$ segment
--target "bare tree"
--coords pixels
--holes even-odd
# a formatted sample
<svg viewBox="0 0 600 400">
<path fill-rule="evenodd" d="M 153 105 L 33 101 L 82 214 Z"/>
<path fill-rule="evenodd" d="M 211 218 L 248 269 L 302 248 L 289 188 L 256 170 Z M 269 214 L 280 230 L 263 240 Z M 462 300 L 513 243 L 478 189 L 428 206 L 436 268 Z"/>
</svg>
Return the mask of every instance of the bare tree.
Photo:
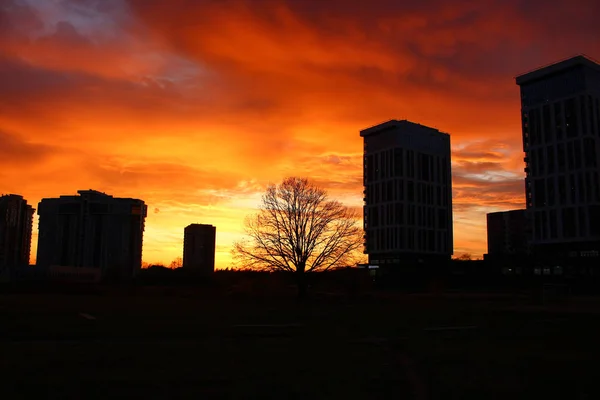
<svg viewBox="0 0 600 400">
<path fill-rule="evenodd" d="M 472 257 L 470 253 L 462 253 L 456 258 L 455 259 L 459 261 L 471 261 L 472 259 Z"/>
<path fill-rule="evenodd" d="M 171 269 L 175 269 L 183 266 L 183 261 L 181 257 L 177 257 L 171 262 L 169 268 Z"/>
<path fill-rule="evenodd" d="M 359 226 L 357 213 L 337 201 L 329 200 L 326 191 L 317 187 L 304 178 L 290 177 L 278 185 L 270 185 L 263 197 L 257 214 L 247 217 L 245 227 L 248 238 L 234 244 L 233 252 L 235 261 L 244 267 L 261 270 L 289 272 L 295 274 L 299 297 L 304 298 L 307 293 L 307 285 L 306 274 L 314 272 L 324 271 L 334 267 L 350 265 L 354 261 L 359 249 L 362 245 L 362 230 Z"/>
</svg>

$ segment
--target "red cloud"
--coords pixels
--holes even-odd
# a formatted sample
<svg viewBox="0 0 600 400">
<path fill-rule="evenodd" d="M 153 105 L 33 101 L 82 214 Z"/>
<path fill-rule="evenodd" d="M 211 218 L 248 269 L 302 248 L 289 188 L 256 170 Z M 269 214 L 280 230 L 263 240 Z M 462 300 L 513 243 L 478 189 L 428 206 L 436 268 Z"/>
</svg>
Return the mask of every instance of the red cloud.
<svg viewBox="0 0 600 400">
<path fill-rule="evenodd" d="M 582 51 L 597 58 L 600 3 L 590 0 L 556 3 L 538 0 L 461 2 L 434 0 L 416 2 L 331 0 L 324 2 L 298 0 L 270 1 L 115 0 L 99 2 L 89 0 L 60 2 L 58 10 L 83 9 L 86 14 L 43 14 L 48 10 L 9 0 L 2 10 L 0 29 L 0 86 L 5 100 L 0 109 L 0 135 L 4 135 L 3 164 L 11 164 L 0 177 L 0 192 L 20 192 L 34 204 L 43 196 L 55 196 L 94 186 L 115 195 L 141 197 L 161 213 L 150 213 L 143 257 L 148 261 L 169 261 L 180 254 L 181 227 L 198 220 L 218 225 L 219 248 L 225 248 L 240 233 L 244 215 L 256 205 L 266 184 L 290 175 L 307 176 L 353 207 L 362 206 L 362 145 L 358 130 L 391 118 L 407 118 L 452 134 L 454 179 L 455 241 L 457 252 L 484 253 L 485 211 L 521 207 L 523 199 L 519 93 L 513 79 L 514 75 Z M 220 264 L 228 266 L 228 252 L 221 252 Z M 19 167 L 19 160 L 27 160 L 28 169 Z"/>
</svg>

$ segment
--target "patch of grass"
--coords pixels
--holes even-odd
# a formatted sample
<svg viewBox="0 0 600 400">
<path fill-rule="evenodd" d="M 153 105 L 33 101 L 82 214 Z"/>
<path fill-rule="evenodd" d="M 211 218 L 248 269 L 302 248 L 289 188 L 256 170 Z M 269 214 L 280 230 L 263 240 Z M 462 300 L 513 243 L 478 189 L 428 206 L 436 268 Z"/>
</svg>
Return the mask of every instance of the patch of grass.
<svg viewBox="0 0 600 400">
<path fill-rule="evenodd" d="M 37 391 L 47 398 L 100 398 L 115 397 L 172 398 L 225 397 L 248 398 L 438 398 L 443 399 L 494 398 L 596 398 L 595 381 L 599 378 L 595 364 L 600 354 L 596 344 L 600 326 L 593 303 L 588 299 L 585 313 L 571 304 L 573 310 L 529 308 L 524 299 L 477 296 L 417 296 L 395 295 L 352 301 L 343 297 L 299 303 L 288 297 L 260 301 L 236 300 L 226 297 L 125 295 L 14 295 L 0 295 L 0 373 L 4 378 L 6 399 L 32 397 Z M 475 329 L 429 330 L 425 328 L 473 326 Z M 273 327 L 239 327 L 246 324 L 269 324 Z M 82 311 L 97 318 L 93 321 L 80 317 Z"/>
</svg>

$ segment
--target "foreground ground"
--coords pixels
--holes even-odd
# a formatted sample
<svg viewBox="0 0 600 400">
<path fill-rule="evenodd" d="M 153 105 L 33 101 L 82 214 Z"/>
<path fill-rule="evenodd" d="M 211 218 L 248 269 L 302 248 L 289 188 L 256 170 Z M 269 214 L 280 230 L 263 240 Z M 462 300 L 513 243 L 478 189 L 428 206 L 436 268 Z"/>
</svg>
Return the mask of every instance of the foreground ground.
<svg viewBox="0 0 600 400">
<path fill-rule="evenodd" d="M 600 308 L 594 300 L 575 300 L 551 306 L 534 305 L 528 297 L 488 295 L 396 295 L 352 301 L 342 298 L 317 299 L 302 305 L 291 299 L 263 300 L 212 298 L 200 295 L 185 296 L 113 293 L 89 295 L 25 294 L 0 294 L 0 371 L 3 399 L 31 398 L 58 399 L 91 398 L 242 398 L 275 399 L 287 398 L 404 399 L 531 399 L 600 399 L 598 367 L 600 331 Z"/>
</svg>

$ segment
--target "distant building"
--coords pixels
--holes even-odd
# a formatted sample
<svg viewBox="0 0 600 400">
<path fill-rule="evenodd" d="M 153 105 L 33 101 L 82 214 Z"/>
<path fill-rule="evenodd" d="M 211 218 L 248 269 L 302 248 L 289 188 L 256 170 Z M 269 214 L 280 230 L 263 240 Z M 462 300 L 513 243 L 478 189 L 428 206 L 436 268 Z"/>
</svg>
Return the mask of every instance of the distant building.
<svg viewBox="0 0 600 400">
<path fill-rule="evenodd" d="M 515 82 L 520 86 L 522 119 L 523 149 L 525 153 L 526 191 L 527 210 L 532 220 L 532 249 L 537 260 L 542 264 L 565 265 L 599 265 L 600 243 L 600 65 L 584 56 L 577 56 L 531 72 L 518 76 Z M 580 272 L 584 274 L 593 274 L 594 270 L 583 267 Z"/>
<path fill-rule="evenodd" d="M 127 198 L 118 198 L 93 190 L 80 190 L 77 196 L 61 196 L 57 198 L 43 199 L 38 205 L 39 223 L 39 233 L 37 259 L 37 264 L 43 267 L 59 266 L 64 267 L 96 268 L 100 270 L 102 278 L 115 281 L 133 279 L 141 267 L 143 235 L 148 208 L 142 200 Z"/>
<path fill-rule="evenodd" d="M 488 255 L 494 257 L 517 256 L 519 255 L 524 256 L 529 254 L 529 245 L 530 227 L 529 220 L 525 209 L 520 209 L 501 212 L 487 213 L 487 233 Z"/>
<path fill-rule="evenodd" d="M 203 274 L 210 274 L 214 272 L 215 266 L 216 230 L 215 226 L 203 224 L 191 224 L 184 229 L 184 244 L 183 267 Z"/>
<path fill-rule="evenodd" d="M 34 209 L 19 195 L 12 194 L 0 196 L 0 271 L 4 271 L 4 275 L 8 277 L 10 270 L 28 266 L 30 257 L 32 229 Z"/>
<path fill-rule="evenodd" d="M 449 261 L 453 251 L 452 203 L 450 136 L 435 129 L 405 120 L 392 120 L 359 132 L 364 139 L 364 208 L 365 250 L 371 265 L 402 267 L 430 264 L 436 265 Z"/>
</svg>

